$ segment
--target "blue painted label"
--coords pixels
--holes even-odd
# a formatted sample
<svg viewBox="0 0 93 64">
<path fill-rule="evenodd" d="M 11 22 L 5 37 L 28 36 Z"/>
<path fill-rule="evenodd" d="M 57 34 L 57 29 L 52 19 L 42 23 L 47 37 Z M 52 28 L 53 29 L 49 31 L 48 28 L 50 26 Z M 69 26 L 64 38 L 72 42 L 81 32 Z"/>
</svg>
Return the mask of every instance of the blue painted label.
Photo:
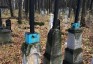
<svg viewBox="0 0 93 64">
<path fill-rule="evenodd" d="M 32 34 L 28 32 L 26 32 L 25 35 L 25 42 L 28 44 L 38 43 L 40 40 L 40 35 L 37 33 Z"/>
<path fill-rule="evenodd" d="M 73 23 L 72 26 L 73 29 L 77 29 L 80 28 L 80 23 Z"/>
</svg>

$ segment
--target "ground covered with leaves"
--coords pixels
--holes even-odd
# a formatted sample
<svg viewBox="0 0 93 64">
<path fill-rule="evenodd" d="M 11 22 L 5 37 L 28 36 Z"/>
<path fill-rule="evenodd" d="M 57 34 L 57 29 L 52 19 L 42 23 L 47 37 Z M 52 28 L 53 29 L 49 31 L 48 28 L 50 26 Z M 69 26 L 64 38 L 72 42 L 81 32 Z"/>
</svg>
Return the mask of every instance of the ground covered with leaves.
<svg viewBox="0 0 93 64">
<path fill-rule="evenodd" d="M 6 43 L 0 42 L 0 64 L 22 64 L 22 56 L 21 47 L 23 42 L 25 42 L 24 40 L 24 36 L 25 32 L 29 32 L 29 22 L 27 20 L 23 19 L 23 24 L 20 25 L 18 24 L 16 19 L 11 19 L 12 23 L 12 39 L 11 43 Z M 93 52 L 93 40 L 92 29 L 90 28 L 84 28 L 83 31 L 82 43 L 83 53 L 83 58 L 84 64 L 90 64 Z M 39 33 L 40 33 L 41 37 L 40 42 L 42 50 L 41 53 L 43 57 L 43 52 L 44 54 L 47 39 L 47 35 L 49 31 L 49 17 L 48 15 L 42 16 L 41 16 L 38 14 L 36 14 L 35 19 L 36 22 L 42 22 L 45 24 L 43 25 L 35 25 L 35 31 Z M 69 28 L 73 18 L 68 20 L 70 21 L 67 23 L 66 23 L 64 18 L 59 18 L 61 19 L 61 23 L 60 26 L 61 24 L 61 29 L 60 29 L 62 33 L 62 46 L 63 58 L 64 56 L 64 51 L 66 46 L 67 36 L 68 35 L 66 29 L 67 29 Z"/>
</svg>

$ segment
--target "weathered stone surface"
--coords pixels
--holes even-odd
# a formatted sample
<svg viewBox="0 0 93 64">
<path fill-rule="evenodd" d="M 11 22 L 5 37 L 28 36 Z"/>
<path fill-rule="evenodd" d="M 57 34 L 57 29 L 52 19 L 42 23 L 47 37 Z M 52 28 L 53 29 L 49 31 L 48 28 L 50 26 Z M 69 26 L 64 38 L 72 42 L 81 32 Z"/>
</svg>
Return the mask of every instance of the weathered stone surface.
<svg viewBox="0 0 93 64">
<path fill-rule="evenodd" d="M 67 48 L 65 50 L 65 55 L 64 59 L 63 64 L 83 64 L 82 53 L 82 47 L 81 49 L 82 45 L 82 29 L 72 30 L 74 29 L 69 29 L 68 39 L 67 44 Z"/>
<path fill-rule="evenodd" d="M 71 49 L 75 49 L 83 47 L 82 46 L 82 29 L 75 30 L 71 29 L 69 29 L 68 38 L 67 43 L 67 47 Z"/>
<path fill-rule="evenodd" d="M 2 29 L 1 31 L 0 29 L 0 43 L 5 42 L 10 42 L 11 40 L 11 30 L 6 29 Z"/>
<path fill-rule="evenodd" d="M 80 33 L 75 34 L 69 33 L 68 34 L 67 47 L 71 49 L 75 49 L 83 47 L 82 46 L 82 34 Z"/>
<path fill-rule="evenodd" d="M 73 49 L 66 48 L 65 51 L 65 58 L 63 64 L 65 64 L 67 62 L 71 64 L 82 64 L 83 63 L 82 54 L 82 50 L 83 49 L 79 48 L 75 50 L 71 50 Z"/>
<path fill-rule="evenodd" d="M 59 29 L 51 29 L 49 33 L 48 34 L 48 38 L 46 47 L 46 51 L 45 51 L 43 64 L 62 64 L 62 48 L 61 44 L 62 46 L 61 39 L 61 34 Z"/>
<path fill-rule="evenodd" d="M 41 56 L 40 52 L 41 46 L 40 48 L 40 43 L 29 45 L 28 46 L 25 42 L 22 47 L 22 52 L 23 56 L 21 57 L 23 57 L 22 64 L 40 64 L 40 56 Z"/>
<path fill-rule="evenodd" d="M 64 59 L 63 64 L 83 64 L 83 62 L 73 63 L 69 63 L 69 62 L 65 60 Z"/>
</svg>

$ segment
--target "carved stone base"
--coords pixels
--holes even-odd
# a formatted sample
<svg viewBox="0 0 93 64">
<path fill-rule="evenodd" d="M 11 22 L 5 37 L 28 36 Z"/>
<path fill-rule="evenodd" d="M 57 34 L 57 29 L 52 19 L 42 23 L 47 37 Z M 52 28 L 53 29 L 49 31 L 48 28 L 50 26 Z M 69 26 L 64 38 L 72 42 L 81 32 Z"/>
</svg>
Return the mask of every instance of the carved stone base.
<svg viewBox="0 0 93 64">
<path fill-rule="evenodd" d="M 75 50 L 71 50 L 73 49 L 66 48 L 65 51 L 65 57 L 63 63 L 64 64 L 83 64 L 82 54 L 82 50 L 83 49 L 79 48 Z"/>
</svg>

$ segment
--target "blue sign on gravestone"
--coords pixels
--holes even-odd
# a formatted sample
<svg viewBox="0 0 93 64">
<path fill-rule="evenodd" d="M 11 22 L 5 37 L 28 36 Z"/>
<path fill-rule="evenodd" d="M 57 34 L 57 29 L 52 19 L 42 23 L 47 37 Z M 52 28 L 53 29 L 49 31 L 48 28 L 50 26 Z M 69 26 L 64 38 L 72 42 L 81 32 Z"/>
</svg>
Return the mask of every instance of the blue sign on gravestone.
<svg viewBox="0 0 93 64">
<path fill-rule="evenodd" d="M 31 44 L 38 43 L 40 40 L 40 35 L 37 33 L 32 34 L 28 32 L 26 32 L 25 35 L 25 41 L 27 44 Z"/>
<path fill-rule="evenodd" d="M 77 23 L 73 23 L 72 26 L 73 29 L 79 29 L 80 27 L 80 23 L 79 22 Z"/>
</svg>

